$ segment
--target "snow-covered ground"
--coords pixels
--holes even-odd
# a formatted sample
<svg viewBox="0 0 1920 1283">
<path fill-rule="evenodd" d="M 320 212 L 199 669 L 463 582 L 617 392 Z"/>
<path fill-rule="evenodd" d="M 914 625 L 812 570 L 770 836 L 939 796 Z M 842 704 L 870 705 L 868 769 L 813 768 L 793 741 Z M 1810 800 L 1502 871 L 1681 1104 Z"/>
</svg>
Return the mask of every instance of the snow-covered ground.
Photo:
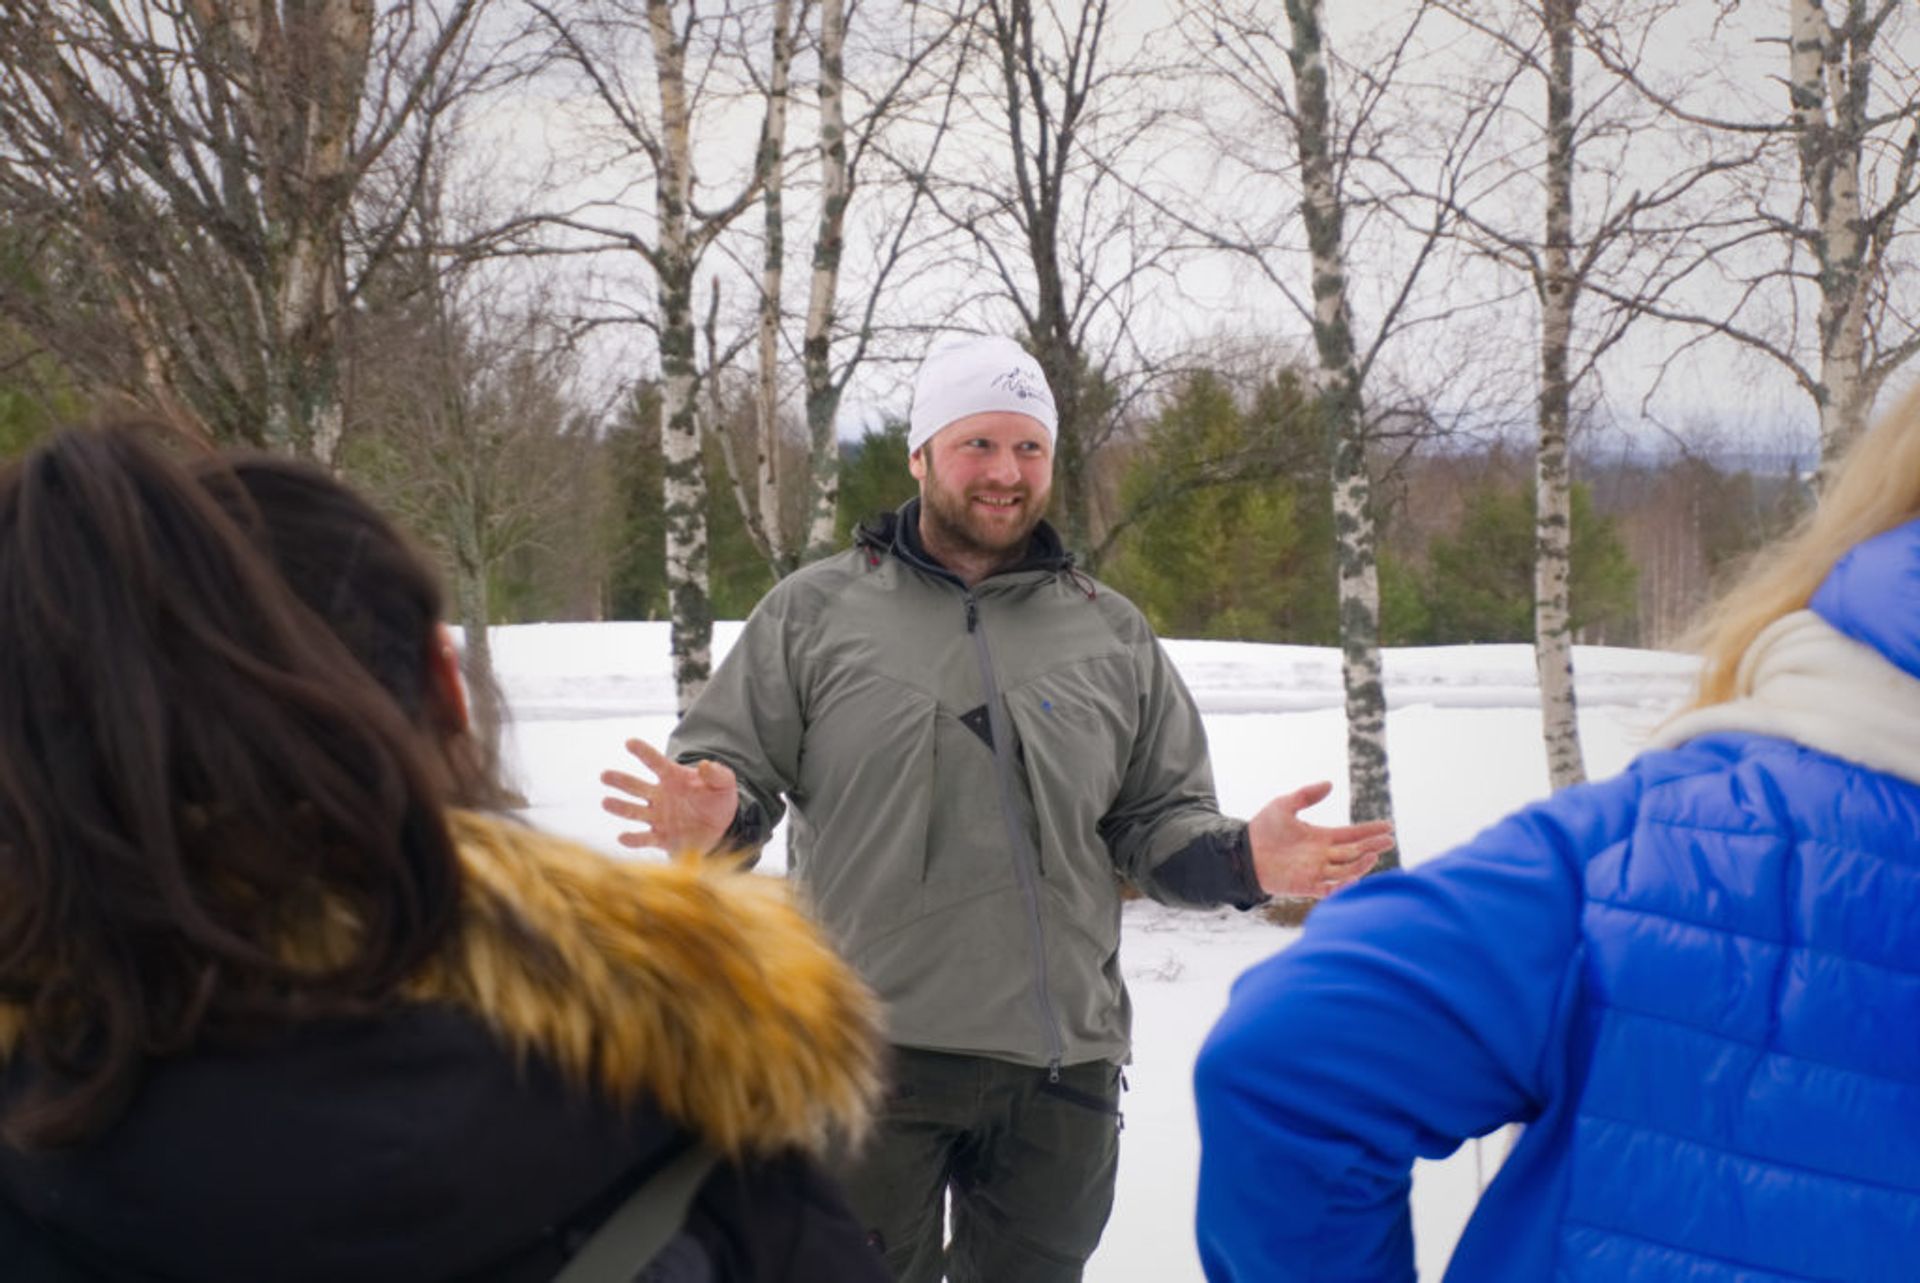
<svg viewBox="0 0 1920 1283">
<path fill-rule="evenodd" d="M 1234 978 L 1249 965 L 1291 942 L 1297 934 L 1230 911 L 1181 913 L 1143 902 L 1129 907 L 1122 957 L 1136 1006 L 1135 1061 L 1130 1068 L 1117 1205 L 1088 1275 L 1090 1283 L 1195 1283 L 1202 1278 L 1190 1231 L 1198 1147 L 1189 1088 L 1190 1065 Z M 494 633 L 496 665 L 514 714 L 506 764 L 530 802 L 531 822 L 614 852 L 617 822 L 599 811 L 598 771 L 624 762 L 623 741 L 634 734 L 661 744 L 671 727 L 673 706 L 664 623 L 529 625 Z M 1531 650 L 1523 646 L 1491 645 L 1392 651 L 1386 657 L 1389 751 L 1403 857 L 1412 865 L 1444 851 L 1515 807 L 1547 793 Z M 1244 816 L 1278 793 L 1314 779 L 1333 779 L 1335 794 L 1309 817 L 1333 823 L 1345 816 L 1344 739 L 1338 654 L 1328 649 L 1239 643 L 1169 641 L 1166 646 L 1204 711 L 1222 808 Z M 1605 777 L 1626 764 L 1651 728 L 1683 697 L 1694 666 L 1685 656 L 1581 647 L 1575 656 L 1584 746 L 1589 774 Z M 1422 1164 L 1415 1173 L 1414 1214 L 1421 1275 L 1438 1279 L 1498 1146 L 1469 1144 L 1444 1163 Z M 784 868 L 784 837 L 776 835 L 761 868 Z M 738 634 L 737 623 L 717 626 L 716 659 Z"/>
</svg>

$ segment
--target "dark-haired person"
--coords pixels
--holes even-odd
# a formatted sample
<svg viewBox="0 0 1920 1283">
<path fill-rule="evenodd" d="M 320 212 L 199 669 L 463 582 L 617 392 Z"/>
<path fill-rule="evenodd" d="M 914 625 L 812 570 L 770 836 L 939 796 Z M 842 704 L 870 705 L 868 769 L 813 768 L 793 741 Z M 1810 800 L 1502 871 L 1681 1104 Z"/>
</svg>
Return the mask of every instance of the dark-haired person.
<svg viewBox="0 0 1920 1283">
<path fill-rule="evenodd" d="M 1698 694 L 1619 777 L 1564 791 L 1501 822 L 1448 856 L 1342 895 L 1316 912 L 1300 942 L 1241 977 L 1195 1073 L 1202 1141 L 1198 1234 L 1205 1271 L 1215 1283 L 1414 1279 L 1408 1197 L 1410 1167 L 1510 1121 L 1528 1125 L 1459 1240 L 1447 1277 L 1465 1283 L 1784 1283 L 1817 1280 L 1898 1283 L 1920 1277 L 1920 391 L 1859 440 L 1807 522 L 1766 554 L 1706 620 Z"/>
<path fill-rule="evenodd" d="M 14 1283 L 108 1280 L 550 1280 L 630 1191 L 697 1142 L 723 1157 L 650 1280 L 872 1279 L 871 1250 L 806 1155 L 862 1118 L 875 1068 L 871 1000 L 774 884 L 694 867 L 614 862 L 500 820 L 446 807 L 463 790 L 458 681 L 438 634 L 438 589 L 390 526 L 324 474 L 271 460 L 196 478 L 147 440 L 154 424 L 61 434 L 0 474 L 0 1277 Z"/>
<path fill-rule="evenodd" d="M 259 453 L 206 454 L 188 461 L 189 470 L 263 551 L 294 594 L 391 697 L 415 732 L 449 799 L 457 806 L 484 810 L 503 796 L 495 766 L 469 727 L 466 694 L 455 642 L 445 622 L 447 602 L 438 574 L 416 544 L 365 497 L 318 466 L 284 456 Z"/>
</svg>

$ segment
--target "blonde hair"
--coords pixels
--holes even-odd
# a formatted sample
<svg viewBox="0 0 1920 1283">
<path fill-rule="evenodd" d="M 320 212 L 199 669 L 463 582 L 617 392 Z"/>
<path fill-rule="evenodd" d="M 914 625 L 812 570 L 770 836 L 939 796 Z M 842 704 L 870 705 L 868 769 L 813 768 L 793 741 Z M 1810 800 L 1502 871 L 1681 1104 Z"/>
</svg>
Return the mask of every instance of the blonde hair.
<svg viewBox="0 0 1920 1283">
<path fill-rule="evenodd" d="M 1782 616 L 1805 607 L 1838 560 L 1855 545 L 1920 515 L 1920 389 L 1918 385 L 1848 449 L 1816 505 L 1790 533 L 1758 554 L 1736 584 L 1705 611 L 1688 635 L 1688 647 L 1703 656 L 1697 689 L 1687 708 L 1702 708 L 1737 698 L 1737 672 L 1742 658 L 1762 630 Z"/>
</svg>

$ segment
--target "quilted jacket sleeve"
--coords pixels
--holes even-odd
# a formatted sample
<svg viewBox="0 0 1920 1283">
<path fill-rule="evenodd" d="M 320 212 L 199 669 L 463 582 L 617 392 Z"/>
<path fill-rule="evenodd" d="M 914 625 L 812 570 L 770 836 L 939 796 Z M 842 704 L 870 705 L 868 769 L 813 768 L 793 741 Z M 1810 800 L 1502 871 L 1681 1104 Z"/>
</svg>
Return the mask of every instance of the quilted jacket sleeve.
<svg viewBox="0 0 1920 1283">
<path fill-rule="evenodd" d="M 1632 771 L 1605 784 L 1572 789 L 1491 827 L 1463 848 L 1411 872 L 1382 874 L 1335 896 L 1315 912 L 1303 940 L 1241 977 L 1195 1068 L 1202 1151 L 1197 1230 L 1209 1280 L 1413 1280 L 1414 1273 L 1408 1201 L 1414 1158 L 1446 1156 L 1464 1139 L 1537 1114 L 1545 1104 L 1544 1060 L 1564 1035 L 1563 1015 L 1578 944 L 1584 859 L 1630 832 L 1638 785 Z"/>
</svg>

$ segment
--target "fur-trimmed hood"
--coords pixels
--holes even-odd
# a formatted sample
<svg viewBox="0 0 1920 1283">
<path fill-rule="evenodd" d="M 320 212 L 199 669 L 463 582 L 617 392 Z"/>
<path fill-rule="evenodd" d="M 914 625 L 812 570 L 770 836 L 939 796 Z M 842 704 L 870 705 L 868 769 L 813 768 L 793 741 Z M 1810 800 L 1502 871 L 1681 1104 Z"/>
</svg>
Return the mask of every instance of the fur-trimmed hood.
<svg viewBox="0 0 1920 1283">
<path fill-rule="evenodd" d="M 791 899 L 785 883 L 711 862 L 619 861 L 499 819 L 460 813 L 451 822 L 468 874 L 464 921 L 457 947 L 409 986 L 409 997 L 458 1004 L 481 1018 L 515 1049 L 545 1057 L 575 1083 L 623 1106 L 644 1095 L 723 1154 L 764 1153 L 793 1146 L 817 1151 L 830 1136 L 860 1134 L 879 1081 L 879 1016 L 874 998 Z"/>
<path fill-rule="evenodd" d="M 792 1149 L 817 1152 L 832 1134 L 860 1130 L 878 1077 L 877 1005 L 777 881 L 714 865 L 621 862 L 497 818 L 462 814 L 449 819 L 467 872 L 460 928 L 392 1004 L 361 1018 L 298 1021 L 151 1061 L 130 1109 L 102 1135 L 72 1148 L 27 1152 L 0 1145 L 0 1278 L 38 1283 L 133 1277 L 406 1283 L 445 1278 L 550 1278 L 579 1229 L 597 1224 L 630 1183 L 682 1148 L 688 1132 L 738 1162 L 725 1169 L 757 1191 L 732 1233 L 753 1234 L 768 1197 L 798 1216 L 797 1194 L 773 1192 L 764 1173 L 797 1168 Z M 318 905 L 284 943 L 288 961 L 322 966 L 350 946 L 352 920 Z M 36 1071 L 8 1050 L 17 1042 L 18 1012 L 0 1003 L 0 1091 L 22 1091 Z"/>
<path fill-rule="evenodd" d="M 619 860 L 497 817 L 455 811 L 448 820 L 464 865 L 466 888 L 460 929 L 447 949 L 402 989 L 410 1002 L 449 1004 L 477 1017 L 517 1054 L 543 1057 L 577 1088 L 624 1108 L 645 1097 L 723 1155 L 755 1155 L 794 1147 L 817 1153 L 829 1139 L 860 1137 L 879 1084 L 879 1014 L 872 995 L 792 900 L 785 883 L 716 862 Z M 350 921 L 323 913 L 308 937 L 287 942 L 290 959 L 320 960 L 339 956 Z M 0 1064 L 8 1059 L 20 1035 L 20 1009 L 0 1002 Z"/>
</svg>

